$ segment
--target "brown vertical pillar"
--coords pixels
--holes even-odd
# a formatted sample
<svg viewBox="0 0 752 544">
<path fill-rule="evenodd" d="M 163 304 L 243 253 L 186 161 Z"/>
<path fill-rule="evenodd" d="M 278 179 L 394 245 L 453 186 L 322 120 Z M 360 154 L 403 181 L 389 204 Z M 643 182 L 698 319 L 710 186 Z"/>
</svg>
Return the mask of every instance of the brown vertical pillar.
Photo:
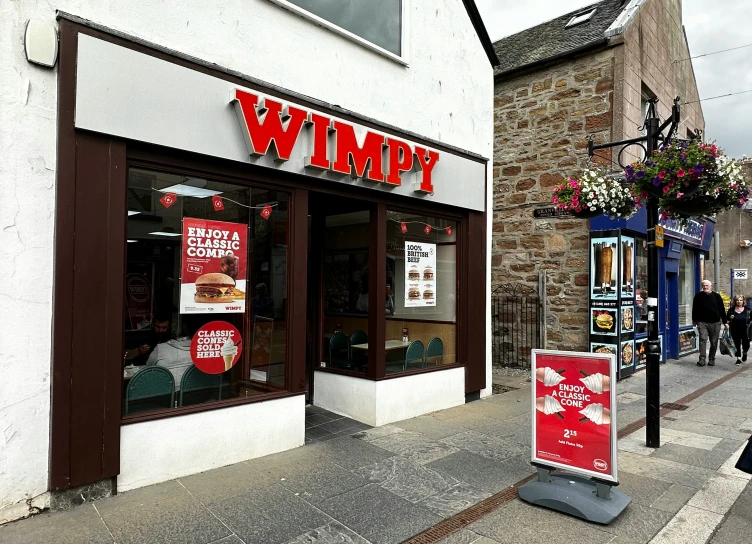
<svg viewBox="0 0 752 544">
<path fill-rule="evenodd" d="M 485 213 L 471 211 L 468 215 L 466 233 L 463 238 L 466 248 L 466 257 L 467 267 L 465 277 L 466 285 L 462 291 L 466 293 L 466 298 L 463 302 L 463 306 L 465 321 L 464 330 L 467 340 L 465 374 L 466 372 L 465 389 L 467 393 L 478 391 L 486 387 L 486 321 L 487 317 L 486 298 L 486 270 L 486 217 Z"/>
<path fill-rule="evenodd" d="M 50 466 L 50 489 L 56 490 L 90 483 L 117 475 L 119 471 L 123 344 L 123 310 L 126 234 L 126 148 L 124 142 L 107 137 L 78 132 L 74 129 L 75 69 L 78 36 L 75 27 L 69 22 L 61 21 L 60 57 L 58 97 L 58 154 L 53 327 Z"/>
<path fill-rule="evenodd" d="M 293 194 L 292 207 L 289 224 L 289 248 L 288 252 L 291 258 L 290 275 L 288 279 L 288 306 L 286 313 L 288 331 L 287 348 L 288 367 L 290 371 L 288 383 L 288 390 L 295 393 L 304 392 L 306 388 L 306 314 L 308 273 L 307 273 L 308 245 L 308 191 L 303 189 L 296 189 Z"/>
<path fill-rule="evenodd" d="M 385 377 L 385 330 L 386 302 L 385 298 L 386 272 L 386 206 L 382 204 L 371 205 L 370 216 L 369 243 L 369 284 L 368 367 L 367 376 L 372 379 L 379 379 Z"/>
</svg>

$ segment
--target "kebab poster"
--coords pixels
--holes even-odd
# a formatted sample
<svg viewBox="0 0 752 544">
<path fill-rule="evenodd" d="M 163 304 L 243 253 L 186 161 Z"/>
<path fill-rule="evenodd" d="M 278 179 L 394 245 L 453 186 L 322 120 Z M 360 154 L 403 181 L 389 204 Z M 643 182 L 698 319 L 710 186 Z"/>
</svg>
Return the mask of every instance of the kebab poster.
<svg viewBox="0 0 752 544">
<path fill-rule="evenodd" d="M 180 314 L 227 313 L 244 313 L 246 304 L 247 256 L 247 241 L 248 225 L 192 218 L 184 218 L 182 240 L 182 264 L 180 310 Z"/>
<path fill-rule="evenodd" d="M 436 245 L 431 243 L 413 242 L 405 241 L 405 307 L 436 307 L 436 279 L 435 275 L 436 261 Z"/>
<path fill-rule="evenodd" d="M 621 270 L 621 297 L 626 300 L 635 296 L 634 282 L 635 244 L 635 239 L 630 237 L 621 236 L 621 253 L 622 251 L 621 261 L 622 265 Z"/>
<path fill-rule="evenodd" d="M 611 300 L 616 301 L 618 297 L 617 287 L 618 279 L 617 273 L 618 251 L 619 238 L 615 237 L 609 237 L 606 238 L 591 239 L 591 299 L 598 301 Z"/>
<path fill-rule="evenodd" d="M 575 470 L 590 476 L 616 481 L 615 423 L 611 408 L 616 406 L 612 385 L 615 381 L 616 362 L 614 355 L 601 355 L 582 353 L 533 350 L 533 373 L 535 378 L 532 382 L 533 404 L 533 438 L 532 461 L 561 468 Z"/>
</svg>

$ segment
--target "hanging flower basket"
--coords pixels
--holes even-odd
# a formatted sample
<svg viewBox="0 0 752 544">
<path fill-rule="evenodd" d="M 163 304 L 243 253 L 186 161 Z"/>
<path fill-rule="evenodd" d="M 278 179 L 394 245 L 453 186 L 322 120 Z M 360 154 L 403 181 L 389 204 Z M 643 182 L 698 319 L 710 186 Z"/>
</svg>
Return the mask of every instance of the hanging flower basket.
<svg viewBox="0 0 752 544">
<path fill-rule="evenodd" d="M 683 223 L 694 217 L 717 214 L 729 209 L 743 207 L 749 198 L 750 190 L 742 173 L 741 166 L 734 160 L 721 154 L 717 158 L 712 170 L 708 171 L 701 190 L 687 198 L 671 199 L 664 198 L 659 200 L 659 206 L 662 210 L 662 217 L 676 220 Z"/>
<path fill-rule="evenodd" d="M 631 190 L 612 177 L 596 170 L 587 169 L 579 179 L 569 179 L 563 184 L 553 188 L 552 193 L 552 201 L 558 209 L 567 210 L 578 218 L 589 219 L 604 214 L 614 218 L 627 218 L 632 216 L 638 208 Z"/>
<path fill-rule="evenodd" d="M 714 213 L 714 201 L 701 196 L 696 198 L 685 198 L 674 200 L 672 204 L 668 205 L 674 214 L 678 214 L 689 217 L 696 217 Z"/>
<path fill-rule="evenodd" d="M 572 215 L 578 218 L 583 219 L 591 219 L 603 215 L 603 212 L 597 210 L 592 210 L 588 208 L 584 208 L 579 211 L 571 211 Z"/>
<path fill-rule="evenodd" d="M 635 194 L 649 194 L 662 198 L 679 199 L 686 195 L 692 194 L 701 190 L 709 172 L 713 172 L 716 168 L 716 161 L 722 152 L 714 145 L 693 141 L 674 140 L 663 146 L 644 162 L 637 162 L 630 165 L 625 169 L 625 178 L 627 183 L 632 186 Z"/>
</svg>

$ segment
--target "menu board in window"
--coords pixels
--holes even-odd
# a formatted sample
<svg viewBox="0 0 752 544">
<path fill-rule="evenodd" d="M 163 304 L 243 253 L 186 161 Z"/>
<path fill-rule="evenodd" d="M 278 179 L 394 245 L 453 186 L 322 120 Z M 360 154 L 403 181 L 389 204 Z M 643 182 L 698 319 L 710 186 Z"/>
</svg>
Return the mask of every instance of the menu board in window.
<svg viewBox="0 0 752 544">
<path fill-rule="evenodd" d="M 406 241 L 405 246 L 405 307 L 436 307 L 436 244 Z"/>
</svg>

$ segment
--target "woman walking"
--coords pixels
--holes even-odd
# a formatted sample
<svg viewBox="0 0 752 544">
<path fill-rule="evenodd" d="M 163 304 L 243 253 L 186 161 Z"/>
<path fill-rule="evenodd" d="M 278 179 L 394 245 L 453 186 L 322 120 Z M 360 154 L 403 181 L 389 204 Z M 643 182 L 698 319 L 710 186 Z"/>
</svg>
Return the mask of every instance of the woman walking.
<svg viewBox="0 0 752 544">
<path fill-rule="evenodd" d="M 748 337 L 747 331 L 750 321 L 750 309 L 745 306 L 745 300 L 743 296 L 738 295 L 734 297 L 732 306 L 729 310 L 727 315 L 731 336 L 734 342 L 737 356 L 735 365 L 741 365 L 741 362 L 747 360 L 747 354 L 750 347 L 750 340 Z M 739 353 L 743 353 L 740 361 Z"/>
</svg>

